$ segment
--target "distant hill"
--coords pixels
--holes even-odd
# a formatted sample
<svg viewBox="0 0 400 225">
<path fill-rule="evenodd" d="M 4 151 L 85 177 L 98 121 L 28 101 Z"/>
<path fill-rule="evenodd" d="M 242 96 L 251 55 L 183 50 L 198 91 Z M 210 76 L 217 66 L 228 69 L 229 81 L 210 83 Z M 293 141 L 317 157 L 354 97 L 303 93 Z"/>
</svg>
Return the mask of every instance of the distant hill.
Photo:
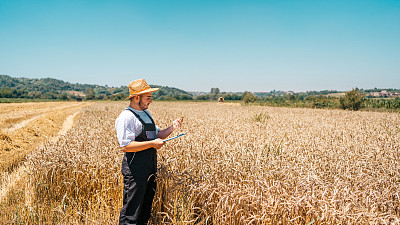
<svg viewBox="0 0 400 225">
<path fill-rule="evenodd" d="M 128 86 L 112 87 L 97 85 L 83 84 L 74 84 L 51 78 L 34 79 L 26 78 L 17 78 L 6 75 L 0 75 L 0 98 L 21 98 L 34 99 L 38 98 L 43 99 L 85 99 L 90 100 L 94 99 L 101 100 L 118 100 L 125 99 L 129 94 Z M 191 94 L 183 90 L 171 87 L 156 85 L 149 85 L 153 87 L 161 89 L 153 94 L 153 99 L 166 100 L 184 100 L 193 98 Z"/>
</svg>

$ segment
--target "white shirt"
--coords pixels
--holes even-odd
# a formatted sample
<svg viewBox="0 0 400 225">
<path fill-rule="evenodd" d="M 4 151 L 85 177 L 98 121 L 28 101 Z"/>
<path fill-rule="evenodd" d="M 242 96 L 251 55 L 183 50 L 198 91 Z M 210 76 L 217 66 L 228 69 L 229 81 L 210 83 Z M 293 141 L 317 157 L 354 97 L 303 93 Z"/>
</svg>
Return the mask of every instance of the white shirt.
<svg viewBox="0 0 400 225">
<path fill-rule="evenodd" d="M 117 134 L 118 141 L 121 147 L 127 146 L 130 142 L 134 141 L 137 136 L 142 132 L 143 126 L 142 124 L 130 110 L 123 110 L 118 117 L 115 122 L 115 127 Z M 139 111 L 134 109 L 130 107 L 127 107 L 132 110 L 146 123 L 151 123 L 151 120 L 144 111 Z M 159 129 L 156 125 L 156 134 L 158 133 Z M 149 112 L 146 110 L 147 113 L 151 116 Z"/>
</svg>

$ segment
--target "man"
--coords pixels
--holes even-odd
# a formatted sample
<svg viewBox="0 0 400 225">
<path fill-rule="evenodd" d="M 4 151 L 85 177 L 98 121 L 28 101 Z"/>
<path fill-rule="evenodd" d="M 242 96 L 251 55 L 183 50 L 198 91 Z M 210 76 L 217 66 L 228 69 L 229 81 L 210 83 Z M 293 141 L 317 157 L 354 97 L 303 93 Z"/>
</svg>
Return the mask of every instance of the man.
<svg viewBox="0 0 400 225">
<path fill-rule="evenodd" d="M 163 140 L 170 135 L 173 131 L 181 126 L 183 118 L 175 120 L 171 126 L 163 130 L 159 130 L 156 126 L 150 114 L 147 110 L 152 100 L 152 92 L 158 91 L 158 88 L 151 88 L 144 79 L 129 82 L 129 88 L 130 96 L 126 99 L 130 99 L 130 103 L 129 107 L 123 110 L 115 122 L 115 127 L 117 132 L 117 136 L 121 149 L 124 153 L 121 170 L 124 177 L 123 202 L 123 206 L 120 213 L 119 224 L 147 224 L 150 217 L 151 209 L 156 187 L 157 154 L 156 149 L 160 149 L 164 144 Z"/>
</svg>

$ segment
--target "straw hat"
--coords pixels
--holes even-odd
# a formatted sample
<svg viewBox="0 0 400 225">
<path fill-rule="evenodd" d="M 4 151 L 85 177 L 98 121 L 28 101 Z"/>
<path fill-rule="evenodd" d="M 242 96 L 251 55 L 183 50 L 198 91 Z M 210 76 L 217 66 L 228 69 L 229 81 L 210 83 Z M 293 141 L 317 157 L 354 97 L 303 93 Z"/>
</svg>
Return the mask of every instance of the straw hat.
<svg viewBox="0 0 400 225">
<path fill-rule="evenodd" d="M 160 88 L 151 88 L 144 79 L 138 79 L 140 80 L 136 80 L 129 83 L 129 91 L 130 95 L 126 100 L 131 98 L 137 95 L 140 95 L 145 93 L 154 92 L 158 90 Z"/>
</svg>

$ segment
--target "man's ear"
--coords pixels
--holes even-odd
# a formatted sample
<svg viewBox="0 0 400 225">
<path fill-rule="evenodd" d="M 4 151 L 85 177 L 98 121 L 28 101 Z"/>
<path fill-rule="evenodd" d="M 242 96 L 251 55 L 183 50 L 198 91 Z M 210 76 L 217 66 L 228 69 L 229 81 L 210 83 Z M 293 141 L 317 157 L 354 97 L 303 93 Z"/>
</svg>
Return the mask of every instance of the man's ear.
<svg viewBox="0 0 400 225">
<path fill-rule="evenodd" d="M 135 101 L 136 100 L 138 96 L 136 95 L 137 96 L 133 96 L 131 99 L 131 101 Z"/>
</svg>

